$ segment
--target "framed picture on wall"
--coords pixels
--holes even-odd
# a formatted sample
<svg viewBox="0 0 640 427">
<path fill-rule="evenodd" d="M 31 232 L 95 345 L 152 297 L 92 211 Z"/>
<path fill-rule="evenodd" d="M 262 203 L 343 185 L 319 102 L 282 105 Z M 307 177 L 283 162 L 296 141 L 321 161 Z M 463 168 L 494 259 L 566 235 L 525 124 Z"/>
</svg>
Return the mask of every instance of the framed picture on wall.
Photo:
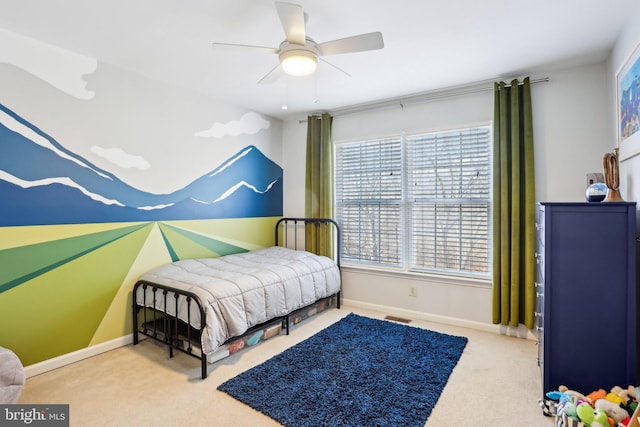
<svg viewBox="0 0 640 427">
<path fill-rule="evenodd" d="M 617 134 L 617 142 L 619 149 L 619 156 L 621 161 L 640 154 L 640 44 L 638 44 L 619 69 L 616 75 Z"/>
</svg>

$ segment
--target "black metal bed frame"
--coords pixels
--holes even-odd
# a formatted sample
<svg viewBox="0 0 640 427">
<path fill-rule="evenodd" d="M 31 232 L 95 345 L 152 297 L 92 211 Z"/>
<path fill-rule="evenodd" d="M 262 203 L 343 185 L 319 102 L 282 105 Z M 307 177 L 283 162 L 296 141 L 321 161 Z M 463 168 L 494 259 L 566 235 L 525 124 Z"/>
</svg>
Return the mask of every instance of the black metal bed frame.
<svg viewBox="0 0 640 427">
<path fill-rule="evenodd" d="M 134 286 L 132 293 L 133 335 L 133 344 L 138 345 L 141 334 L 168 346 L 170 359 L 174 356 L 174 349 L 201 360 L 201 375 L 204 380 L 207 376 L 207 356 L 203 351 L 200 339 L 206 326 L 205 309 L 199 297 L 194 293 L 139 279 Z M 332 258 L 340 269 L 340 228 L 334 220 L 326 218 L 285 218 L 278 220 L 275 226 L 275 246 L 282 246 L 298 250 L 299 246 L 310 252 Z M 270 319 L 263 323 L 252 327 L 240 336 L 230 338 L 223 345 L 235 340 L 248 336 L 261 329 L 279 322 L 289 335 L 289 318 L 319 302 L 317 301 L 312 304 L 298 309 L 286 315 Z M 180 295 L 185 298 L 187 305 L 187 322 L 178 319 L 178 302 Z M 200 328 L 194 328 L 191 324 L 192 303 L 200 316 Z M 336 294 L 323 299 L 336 298 L 336 307 L 340 309 L 341 289 Z M 143 293 L 143 303 L 138 305 L 136 296 L 140 288 Z M 150 287 L 153 301 L 147 301 L 147 291 Z M 167 308 L 173 306 L 175 315 L 167 314 Z M 311 248 L 307 238 L 311 236 Z"/>
</svg>

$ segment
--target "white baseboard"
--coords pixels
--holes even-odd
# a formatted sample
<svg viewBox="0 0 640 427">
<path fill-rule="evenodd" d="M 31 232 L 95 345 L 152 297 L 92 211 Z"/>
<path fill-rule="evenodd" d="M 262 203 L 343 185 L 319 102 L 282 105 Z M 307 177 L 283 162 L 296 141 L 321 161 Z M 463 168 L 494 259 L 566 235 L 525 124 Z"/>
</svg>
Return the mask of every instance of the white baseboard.
<svg viewBox="0 0 640 427">
<path fill-rule="evenodd" d="M 535 334 L 522 325 L 518 327 L 509 327 L 451 317 L 422 312 L 395 307 L 375 304 L 359 301 L 347 299 L 342 299 L 343 303 L 348 306 L 371 310 L 395 316 L 412 319 L 428 321 L 478 330 L 504 335 L 512 336 L 532 340 L 537 340 Z"/>
<path fill-rule="evenodd" d="M 79 361 L 132 343 L 134 335 L 130 334 L 125 336 L 79 350 L 50 359 L 35 364 L 29 365 L 24 368 L 26 377 L 29 378 Z"/>
</svg>

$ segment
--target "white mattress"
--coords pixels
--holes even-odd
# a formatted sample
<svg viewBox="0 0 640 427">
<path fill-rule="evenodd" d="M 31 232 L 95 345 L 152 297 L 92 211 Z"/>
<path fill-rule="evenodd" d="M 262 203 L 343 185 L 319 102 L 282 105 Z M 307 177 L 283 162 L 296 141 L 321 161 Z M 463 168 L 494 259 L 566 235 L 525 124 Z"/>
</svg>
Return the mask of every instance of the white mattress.
<svg viewBox="0 0 640 427">
<path fill-rule="evenodd" d="M 192 292 L 200 297 L 205 309 L 206 327 L 202 335 L 202 346 L 205 353 L 210 354 L 229 338 L 243 334 L 248 328 L 313 303 L 319 299 L 335 294 L 340 290 L 340 272 L 332 259 L 307 252 L 278 247 L 214 258 L 184 260 L 159 267 L 144 274 L 140 279 Z M 187 303 L 183 296 L 178 301 L 178 317 L 188 323 Z M 195 309 L 195 304 L 191 304 L 190 324 L 199 329 L 201 324 L 200 313 Z M 167 312 L 175 316 L 175 298 L 170 294 Z M 138 288 L 136 300 L 140 306 L 144 303 L 142 288 Z M 153 306 L 153 295 L 147 288 L 146 306 Z M 164 310 L 164 299 L 157 297 L 156 308 Z"/>
</svg>

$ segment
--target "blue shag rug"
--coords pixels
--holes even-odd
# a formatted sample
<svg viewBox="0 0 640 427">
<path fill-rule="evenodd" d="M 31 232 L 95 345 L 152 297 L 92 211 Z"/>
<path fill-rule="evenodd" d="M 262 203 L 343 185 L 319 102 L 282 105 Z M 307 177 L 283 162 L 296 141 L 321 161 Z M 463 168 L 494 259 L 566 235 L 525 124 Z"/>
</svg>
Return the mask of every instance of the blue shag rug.
<svg viewBox="0 0 640 427">
<path fill-rule="evenodd" d="M 386 321 L 368 318 L 351 313 L 341 320 L 302 342 L 259 365 L 221 384 L 218 389 L 230 395 L 288 427 L 351 426 L 392 426 L 423 427 L 467 344 L 468 339 Z"/>
</svg>

